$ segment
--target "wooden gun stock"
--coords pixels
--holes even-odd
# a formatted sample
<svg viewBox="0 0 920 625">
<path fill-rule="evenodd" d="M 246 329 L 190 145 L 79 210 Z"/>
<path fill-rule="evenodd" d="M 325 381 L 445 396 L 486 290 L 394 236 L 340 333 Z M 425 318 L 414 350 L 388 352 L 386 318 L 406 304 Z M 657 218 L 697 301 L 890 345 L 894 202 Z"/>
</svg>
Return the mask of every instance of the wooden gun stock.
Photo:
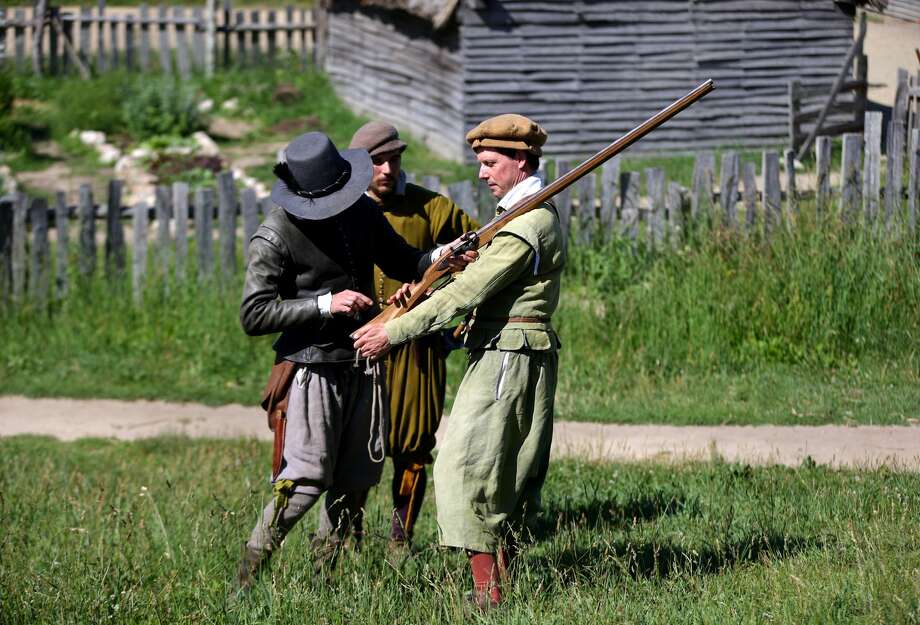
<svg viewBox="0 0 920 625">
<path fill-rule="evenodd" d="M 581 164 L 531 196 L 524 198 L 474 232 L 467 233 L 458 245 L 451 248 L 426 270 L 420 281 L 411 288 L 410 295 L 405 306 L 390 305 L 365 325 L 380 324 L 395 318 L 412 309 L 429 296 L 435 285 L 454 271 L 446 262 L 450 255 L 457 256 L 468 250 L 474 250 L 489 243 L 495 235 L 507 222 L 536 208 L 586 175 L 715 89 L 714 82 L 710 79 L 621 137 Z"/>
</svg>

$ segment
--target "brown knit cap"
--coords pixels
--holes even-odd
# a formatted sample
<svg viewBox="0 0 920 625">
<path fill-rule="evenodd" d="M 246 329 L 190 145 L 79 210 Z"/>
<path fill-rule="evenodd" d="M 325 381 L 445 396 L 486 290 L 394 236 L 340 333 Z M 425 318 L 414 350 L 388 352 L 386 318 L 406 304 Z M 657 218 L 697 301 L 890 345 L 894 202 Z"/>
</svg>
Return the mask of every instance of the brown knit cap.
<svg viewBox="0 0 920 625">
<path fill-rule="evenodd" d="M 399 138 L 398 131 L 393 125 L 378 121 L 372 121 L 365 124 L 357 130 L 353 136 L 349 146 L 350 149 L 365 149 L 372 157 L 378 154 L 394 151 L 402 151 L 406 148 L 407 144 Z"/>
<path fill-rule="evenodd" d="M 547 138 L 547 133 L 540 125 L 526 117 L 516 114 L 502 114 L 484 121 L 467 133 L 466 139 L 473 149 L 483 147 L 520 149 L 531 153 L 537 156 L 542 156 L 542 148 Z"/>
</svg>

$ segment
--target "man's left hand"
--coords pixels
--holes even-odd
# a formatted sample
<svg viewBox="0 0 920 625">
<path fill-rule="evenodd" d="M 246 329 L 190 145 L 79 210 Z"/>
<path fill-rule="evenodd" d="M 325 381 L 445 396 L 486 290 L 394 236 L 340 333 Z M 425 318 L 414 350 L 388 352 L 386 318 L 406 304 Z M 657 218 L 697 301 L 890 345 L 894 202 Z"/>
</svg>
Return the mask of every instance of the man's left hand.
<svg viewBox="0 0 920 625">
<path fill-rule="evenodd" d="M 474 250 L 465 250 L 462 254 L 455 256 L 451 254 L 447 257 L 447 261 L 450 268 L 456 271 L 462 270 L 469 264 L 475 261 L 478 257 L 478 251 Z M 464 235 L 454 240 L 448 245 L 444 247 L 439 259 L 444 258 L 444 254 L 449 254 L 451 250 L 460 246 L 464 241 Z"/>
<path fill-rule="evenodd" d="M 354 349 L 358 351 L 362 357 L 369 358 L 372 360 L 377 360 L 385 356 L 391 347 L 390 341 L 383 324 L 378 323 L 365 326 L 352 333 L 351 337 L 355 340 L 354 345 Z"/>
</svg>

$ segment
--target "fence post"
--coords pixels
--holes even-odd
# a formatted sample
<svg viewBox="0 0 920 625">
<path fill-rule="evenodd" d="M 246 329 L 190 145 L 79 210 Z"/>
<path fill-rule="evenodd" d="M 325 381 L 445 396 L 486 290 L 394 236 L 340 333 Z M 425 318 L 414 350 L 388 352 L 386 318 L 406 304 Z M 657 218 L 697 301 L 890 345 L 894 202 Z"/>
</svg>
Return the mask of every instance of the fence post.
<svg viewBox="0 0 920 625">
<path fill-rule="evenodd" d="M 199 68 L 203 70 L 207 77 L 213 76 L 216 50 L 216 0 L 206 0 L 204 15 L 200 7 L 193 8 L 193 13 L 196 23 L 194 33 L 194 45 Z"/>
<path fill-rule="evenodd" d="M 0 201 L 0 305 L 9 302 L 12 276 L 12 253 L 13 231 L 13 219 L 15 198 L 8 198 L 12 201 Z"/>
<path fill-rule="evenodd" d="M 79 193 L 78 216 L 80 222 L 79 233 L 80 246 L 79 251 L 79 267 L 82 277 L 90 277 L 95 271 L 97 258 L 95 234 L 95 211 L 92 188 L 88 183 L 80 184 Z"/>
<path fill-rule="evenodd" d="M 855 218 L 861 204 L 861 166 L 862 136 L 857 134 L 845 134 L 843 138 L 841 173 L 841 185 L 840 208 L 841 216 L 846 223 L 851 223 Z"/>
<path fill-rule="evenodd" d="M 601 201 L 599 217 L 602 240 L 606 241 L 611 238 L 612 229 L 616 221 L 617 212 L 616 199 L 619 195 L 619 188 L 621 161 L 619 154 L 603 164 L 601 174 L 601 188 L 600 197 Z"/>
<path fill-rule="evenodd" d="M 916 236 L 918 215 L 918 196 L 920 196 L 920 129 L 916 128 L 912 130 L 910 141 L 909 166 L 908 201 L 908 211 L 910 232 L 912 236 Z"/>
<path fill-rule="evenodd" d="M 246 33 L 243 29 L 244 21 L 244 15 L 243 11 L 237 11 L 235 14 L 235 19 L 234 30 L 236 31 L 237 45 L 237 54 L 236 65 L 240 67 L 246 66 L 248 61 L 247 56 Z"/>
<path fill-rule="evenodd" d="M 141 71 L 145 72 L 149 69 L 150 63 L 150 22 L 149 9 L 146 3 L 141 3 L 139 7 L 140 48 L 139 62 Z"/>
<path fill-rule="evenodd" d="M 126 266 L 124 232 L 121 220 L 121 200 L 123 185 L 123 180 L 110 180 L 108 188 L 108 203 L 106 217 L 107 230 L 106 247 L 106 268 L 109 275 L 116 273 L 120 274 L 124 272 Z"/>
<path fill-rule="evenodd" d="M 888 135 L 888 164 L 886 181 L 885 206 L 885 223 L 887 228 L 892 225 L 892 220 L 897 214 L 898 222 L 902 222 L 901 211 L 902 182 L 904 161 L 903 157 L 908 109 L 908 72 L 900 68 L 897 73 L 897 88 Z"/>
<path fill-rule="evenodd" d="M 798 208 L 798 201 L 795 168 L 795 150 L 787 149 L 784 153 L 785 179 L 786 181 L 786 216 L 790 219 L 797 217 L 799 213 Z"/>
<path fill-rule="evenodd" d="M 274 206 L 274 204 L 271 200 L 270 196 L 265 196 L 260 201 L 260 207 L 263 220 L 267 218 L 271 211 Z M 471 216 L 475 216 L 475 211 L 470 213 Z"/>
<path fill-rule="evenodd" d="M 91 46 L 92 8 L 87 5 L 80 7 L 79 45 L 79 57 L 82 63 L 88 68 L 91 62 L 90 51 Z"/>
<path fill-rule="evenodd" d="M 174 30 L 176 42 L 176 57 L 178 73 L 184 79 L 189 78 L 191 73 L 190 58 L 189 60 L 188 25 L 186 19 L 185 9 L 182 7 L 174 7 L 173 11 L 174 23 Z"/>
<path fill-rule="evenodd" d="M 277 52 L 277 16 L 275 10 L 268 10 L 267 19 L 268 28 L 267 33 L 268 55 L 269 61 L 272 62 L 276 60 Z"/>
<path fill-rule="evenodd" d="M 664 236 L 665 185 L 666 186 L 664 170 L 656 168 L 649 168 L 645 170 L 647 193 L 649 201 L 648 232 L 650 245 L 657 247 L 663 242 Z"/>
<path fill-rule="evenodd" d="M 166 75 L 170 75 L 172 71 L 171 52 L 169 44 L 168 31 L 168 10 L 165 5 L 161 5 L 158 10 L 158 31 L 159 37 L 158 42 L 160 63 L 161 71 Z"/>
<path fill-rule="evenodd" d="M 109 25 L 110 51 L 111 51 L 109 67 L 110 69 L 114 69 L 118 67 L 119 63 L 118 29 L 118 17 L 113 15 L 108 19 Z"/>
<path fill-rule="evenodd" d="M 470 217 L 475 219 L 476 215 L 476 203 L 473 194 L 473 189 L 472 184 L 468 179 L 452 184 L 448 186 L 448 195 L 453 202 Z"/>
<path fill-rule="evenodd" d="M 671 244 L 676 247 L 680 242 L 684 228 L 682 207 L 683 201 L 682 196 L 681 185 L 676 182 L 669 182 L 667 188 L 667 193 L 665 201 L 665 207 L 667 211 L 668 230 L 668 234 Z"/>
<path fill-rule="evenodd" d="M 175 220 L 176 253 L 175 270 L 176 279 L 180 281 L 184 279 L 186 274 L 185 265 L 188 253 L 188 229 L 189 207 L 188 199 L 189 189 L 188 184 L 184 182 L 174 182 L 172 188 L 172 197 Z"/>
<path fill-rule="evenodd" d="M 816 139 L 815 149 L 816 153 L 816 209 L 818 216 L 823 216 L 828 210 L 830 203 L 830 176 L 831 152 L 832 147 L 831 138 L 827 136 L 821 136 Z"/>
<path fill-rule="evenodd" d="M 218 193 L 218 201 L 220 256 L 220 266 L 221 278 L 229 278 L 236 271 L 237 263 L 235 251 L 236 219 L 237 209 L 236 190 L 234 184 L 234 179 L 232 171 L 224 171 L 219 173 L 217 177 Z"/>
<path fill-rule="evenodd" d="M 620 229 L 621 235 L 628 238 L 635 244 L 638 233 L 640 176 L 639 172 L 623 172 L 621 175 L 621 216 Z"/>
<path fill-rule="evenodd" d="M 422 186 L 427 189 L 428 189 L 437 193 L 441 193 L 441 182 L 439 176 L 429 175 L 425 175 L 422 179 Z"/>
<path fill-rule="evenodd" d="M 32 228 L 31 263 L 29 274 L 29 293 L 33 300 L 39 303 L 45 303 L 47 299 L 50 283 L 49 275 L 50 255 L 48 231 L 48 201 L 44 198 L 34 198 L 31 202 L 29 212 Z"/>
<path fill-rule="evenodd" d="M 193 7 L 192 12 L 192 18 L 194 22 L 192 29 L 192 64 L 195 69 L 202 71 L 209 77 L 213 75 L 213 61 L 208 61 L 208 49 L 213 56 L 213 24 L 205 21 L 205 14 L 200 7 Z M 212 20 L 214 13 L 212 9 L 214 0 L 208 0 L 207 4 L 209 8 L 207 19 Z"/>
<path fill-rule="evenodd" d="M 60 42 L 57 30 L 50 21 L 48 25 L 49 43 L 49 59 L 48 64 L 49 74 L 55 76 L 60 74 L 62 69 L 59 57 L 60 53 Z M 47 11 L 50 15 L 51 19 L 59 18 L 59 10 L 55 7 L 48 7 Z"/>
<path fill-rule="evenodd" d="M 250 239 L 254 234 L 260 223 L 259 216 L 258 200 L 254 189 L 246 187 L 241 194 L 241 208 L 243 223 L 243 258 L 244 266 L 248 264 Z"/>
<path fill-rule="evenodd" d="M 294 58 L 295 50 L 295 32 L 293 28 L 294 18 L 294 8 L 290 4 L 285 7 L 286 40 L 288 57 L 292 59 Z"/>
<path fill-rule="evenodd" d="M 764 181 L 763 199 L 765 231 L 768 233 L 781 223 L 781 194 L 779 164 L 779 154 L 774 151 L 765 151 L 762 156 L 763 160 L 762 169 Z"/>
<path fill-rule="evenodd" d="M 163 185 L 158 185 L 155 190 L 155 201 L 154 208 L 155 218 L 157 225 L 157 248 L 159 259 L 159 263 L 162 269 L 162 274 L 165 278 L 169 273 L 170 249 L 171 245 L 169 224 L 171 211 L 171 190 L 169 186 Z"/>
<path fill-rule="evenodd" d="M 739 162 L 739 158 L 737 153 L 733 151 L 728 151 L 722 155 L 720 171 L 720 201 L 723 222 L 730 227 L 734 226 L 736 222 L 736 205 L 738 192 Z"/>
<path fill-rule="evenodd" d="M 865 132 L 863 175 L 863 211 L 867 223 L 873 223 L 878 216 L 880 189 L 881 145 L 882 113 L 878 111 L 870 111 L 865 114 Z"/>
<path fill-rule="evenodd" d="M 137 63 L 135 51 L 136 35 L 136 16 L 132 14 L 125 15 L 125 66 L 129 71 L 133 70 L 137 67 Z"/>
<path fill-rule="evenodd" d="M 24 9 L 14 9 L 14 16 L 15 23 L 14 28 L 14 40 L 16 64 L 16 69 L 18 73 L 23 73 L 25 68 L 25 28 L 24 24 L 26 19 Z"/>
<path fill-rule="evenodd" d="M 570 186 L 556 194 L 556 204 L 564 241 L 568 241 L 572 209 L 572 190 Z M 571 165 L 569 160 L 556 160 L 555 179 L 560 178 L 571 170 Z"/>
<path fill-rule="evenodd" d="M 223 5 L 223 19 L 224 33 L 223 56 L 223 66 L 226 68 L 230 67 L 232 31 L 233 30 L 231 21 L 232 11 L 231 0 L 224 0 Z"/>
<path fill-rule="evenodd" d="M 789 113 L 788 122 L 788 144 L 790 149 L 794 151 L 799 148 L 799 138 L 801 134 L 797 119 L 800 112 L 800 105 L 801 97 L 800 92 L 801 84 L 799 80 L 790 80 L 788 83 L 788 107 Z"/>
<path fill-rule="evenodd" d="M 592 172 L 578 180 L 576 190 L 578 197 L 578 212 L 577 216 L 578 228 L 578 239 L 579 243 L 588 245 L 591 243 L 596 220 L 595 213 L 595 193 L 596 179 Z"/>
<path fill-rule="evenodd" d="M 496 208 L 496 203 L 489 189 L 484 183 L 480 181 L 477 186 L 476 191 L 476 199 L 477 209 L 476 218 L 482 224 L 486 223 L 491 220 L 495 214 Z"/>
<path fill-rule="evenodd" d="M 56 251 L 56 295 L 59 299 L 64 297 L 69 289 L 68 271 L 70 232 L 69 234 L 70 225 L 65 192 L 56 192 L 55 197 L 55 225 L 57 234 Z"/>
<path fill-rule="evenodd" d="M 743 164 L 742 175 L 743 186 L 742 201 L 745 213 L 744 223 L 747 231 L 751 232 L 756 228 L 757 214 L 757 206 L 758 190 L 756 184 L 756 164 L 752 162 L 747 162 Z"/>
<path fill-rule="evenodd" d="M 709 218 L 713 203 L 713 196 L 712 192 L 714 180 L 715 162 L 715 155 L 709 151 L 696 154 L 694 165 L 691 200 L 691 220 L 695 223 L 703 217 Z"/>
<path fill-rule="evenodd" d="M 14 198 L 13 211 L 12 236 L 11 270 L 12 276 L 12 298 L 14 302 L 20 302 L 25 292 L 26 282 L 27 224 L 28 197 L 24 194 L 18 192 Z"/>
<path fill-rule="evenodd" d="M 140 301 L 145 281 L 147 264 L 147 243 L 149 215 L 149 209 L 146 203 L 142 201 L 133 208 L 133 228 L 134 232 L 133 243 L 133 257 L 132 290 L 135 301 Z"/>
<path fill-rule="evenodd" d="M 102 73 L 108 70 L 108 66 L 105 53 L 105 34 L 104 30 L 105 18 L 105 0 L 98 0 L 96 21 L 97 27 L 96 37 L 97 41 L 96 60 L 96 67 L 98 72 Z"/>
<path fill-rule="evenodd" d="M 195 192 L 194 200 L 195 216 L 195 228 L 198 263 L 198 276 L 199 280 L 209 277 L 213 271 L 212 228 L 213 206 L 213 189 L 198 188 Z"/>
<path fill-rule="evenodd" d="M 50 256 L 48 229 L 48 201 L 44 198 L 34 198 L 31 202 L 29 212 L 32 228 L 31 263 L 29 274 L 29 293 L 33 300 L 39 303 L 46 303 L 50 284 L 49 272 Z"/>
</svg>

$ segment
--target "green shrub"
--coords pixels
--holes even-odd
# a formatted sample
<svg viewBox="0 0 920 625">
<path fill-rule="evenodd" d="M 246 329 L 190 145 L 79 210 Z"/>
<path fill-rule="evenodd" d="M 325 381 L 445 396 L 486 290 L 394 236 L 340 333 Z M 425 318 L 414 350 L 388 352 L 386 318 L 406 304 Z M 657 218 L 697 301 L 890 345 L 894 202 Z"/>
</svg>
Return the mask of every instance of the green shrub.
<svg viewBox="0 0 920 625">
<path fill-rule="evenodd" d="M 119 72 L 101 76 L 88 83 L 74 78 L 64 80 L 62 85 L 54 93 L 54 109 L 52 123 L 58 140 L 75 129 L 101 131 L 110 135 L 124 132 L 124 117 L 122 113 L 121 104 L 125 92 L 133 83 L 134 77 Z"/>
<path fill-rule="evenodd" d="M 172 78 L 164 77 L 159 79 L 145 80 L 129 92 L 123 104 L 122 109 L 127 129 L 137 140 L 159 135 L 187 135 L 204 127 L 204 120 L 197 108 L 196 98 L 193 90 Z"/>
<path fill-rule="evenodd" d="M 12 79 L 8 72 L 0 70 L 0 118 L 7 116 L 12 112 L 14 97 L 14 84 Z"/>
<path fill-rule="evenodd" d="M 28 148 L 30 144 L 30 137 L 28 131 L 20 124 L 15 120 L 9 117 L 0 117 L 0 151 L 16 152 Z"/>
</svg>

